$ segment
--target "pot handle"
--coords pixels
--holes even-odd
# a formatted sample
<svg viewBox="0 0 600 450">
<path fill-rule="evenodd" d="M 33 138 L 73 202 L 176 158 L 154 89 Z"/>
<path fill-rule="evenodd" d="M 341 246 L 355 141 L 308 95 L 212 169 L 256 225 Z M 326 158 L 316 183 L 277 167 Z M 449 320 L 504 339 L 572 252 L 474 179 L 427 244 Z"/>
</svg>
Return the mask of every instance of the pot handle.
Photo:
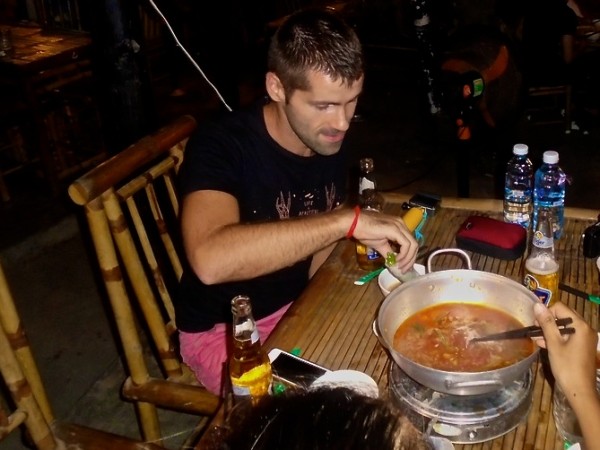
<svg viewBox="0 0 600 450">
<path fill-rule="evenodd" d="M 386 349 L 388 349 L 388 348 L 381 335 L 380 335 L 377 323 L 377 319 L 376 318 L 373 322 L 372 327 L 373 334 L 375 335 L 382 346 Z"/>
<path fill-rule="evenodd" d="M 505 386 L 501 380 L 485 380 L 463 381 L 455 381 L 447 379 L 444 382 L 447 389 L 468 388 L 472 387 L 489 386 L 498 386 L 499 388 Z"/>
<path fill-rule="evenodd" d="M 455 248 L 448 248 L 444 249 L 439 249 L 432 252 L 427 259 L 427 273 L 432 273 L 431 263 L 432 259 L 436 256 L 440 254 L 447 253 L 454 253 L 458 254 L 463 257 L 467 264 L 467 268 L 472 271 L 472 265 L 470 257 L 466 252 L 461 249 Z"/>
</svg>

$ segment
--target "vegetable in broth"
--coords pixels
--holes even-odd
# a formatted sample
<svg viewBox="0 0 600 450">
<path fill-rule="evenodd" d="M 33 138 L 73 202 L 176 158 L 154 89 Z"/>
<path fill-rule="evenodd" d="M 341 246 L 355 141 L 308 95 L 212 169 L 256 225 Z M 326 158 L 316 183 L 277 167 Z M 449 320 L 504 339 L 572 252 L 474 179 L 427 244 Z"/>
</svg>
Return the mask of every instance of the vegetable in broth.
<svg viewBox="0 0 600 450">
<path fill-rule="evenodd" d="M 493 370 L 509 366 L 531 355 L 535 350 L 533 340 L 527 338 L 469 343 L 473 338 L 506 331 L 524 326 L 518 320 L 506 312 L 492 307 L 470 303 L 449 302 L 435 305 L 424 309 L 412 315 L 399 326 L 394 336 L 393 348 L 404 356 L 421 365 L 440 370 L 456 372 L 479 372 Z"/>
</svg>

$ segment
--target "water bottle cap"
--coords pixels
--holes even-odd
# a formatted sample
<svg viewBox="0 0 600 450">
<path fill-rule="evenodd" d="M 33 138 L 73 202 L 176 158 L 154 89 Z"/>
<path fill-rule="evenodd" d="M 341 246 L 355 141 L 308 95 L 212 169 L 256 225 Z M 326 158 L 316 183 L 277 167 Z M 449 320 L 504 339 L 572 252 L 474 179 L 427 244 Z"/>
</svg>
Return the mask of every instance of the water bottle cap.
<svg viewBox="0 0 600 450">
<path fill-rule="evenodd" d="M 558 163 L 559 160 L 559 156 L 558 152 L 554 151 L 545 151 L 543 154 L 543 162 L 549 164 L 554 164 Z"/>
<path fill-rule="evenodd" d="M 528 146 L 525 144 L 518 143 L 513 146 L 513 154 L 520 156 L 523 156 L 528 154 Z"/>
</svg>

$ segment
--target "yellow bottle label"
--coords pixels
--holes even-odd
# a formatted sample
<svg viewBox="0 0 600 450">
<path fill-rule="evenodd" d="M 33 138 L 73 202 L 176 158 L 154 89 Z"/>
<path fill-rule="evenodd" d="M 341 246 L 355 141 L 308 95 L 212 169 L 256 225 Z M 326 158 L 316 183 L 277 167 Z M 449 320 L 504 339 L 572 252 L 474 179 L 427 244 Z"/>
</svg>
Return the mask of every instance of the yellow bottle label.
<svg viewBox="0 0 600 450">
<path fill-rule="evenodd" d="M 270 363 L 264 363 L 245 372 L 239 377 L 231 376 L 232 387 L 234 395 L 239 396 L 249 395 L 255 398 L 268 394 L 270 390 L 272 381 L 272 373 Z"/>
</svg>

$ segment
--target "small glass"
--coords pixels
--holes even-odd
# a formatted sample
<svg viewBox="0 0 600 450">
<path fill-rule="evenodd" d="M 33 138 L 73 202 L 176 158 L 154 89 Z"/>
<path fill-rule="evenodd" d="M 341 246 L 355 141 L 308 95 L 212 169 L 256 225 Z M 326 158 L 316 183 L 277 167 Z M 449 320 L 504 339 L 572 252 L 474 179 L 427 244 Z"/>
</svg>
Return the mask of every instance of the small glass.
<svg viewBox="0 0 600 450">
<path fill-rule="evenodd" d="M 578 443 L 582 445 L 583 441 L 582 433 L 576 416 L 563 392 L 557 384 L 555 384 L 553 394 L 553 414 L 555 423 L 557 430 L 567 445 L 564 447 L 567 448 L 571 445 Z M 598 392 L 600 393 L 600 368 L 596 372 L 596 387 Z"/>
</svg>

